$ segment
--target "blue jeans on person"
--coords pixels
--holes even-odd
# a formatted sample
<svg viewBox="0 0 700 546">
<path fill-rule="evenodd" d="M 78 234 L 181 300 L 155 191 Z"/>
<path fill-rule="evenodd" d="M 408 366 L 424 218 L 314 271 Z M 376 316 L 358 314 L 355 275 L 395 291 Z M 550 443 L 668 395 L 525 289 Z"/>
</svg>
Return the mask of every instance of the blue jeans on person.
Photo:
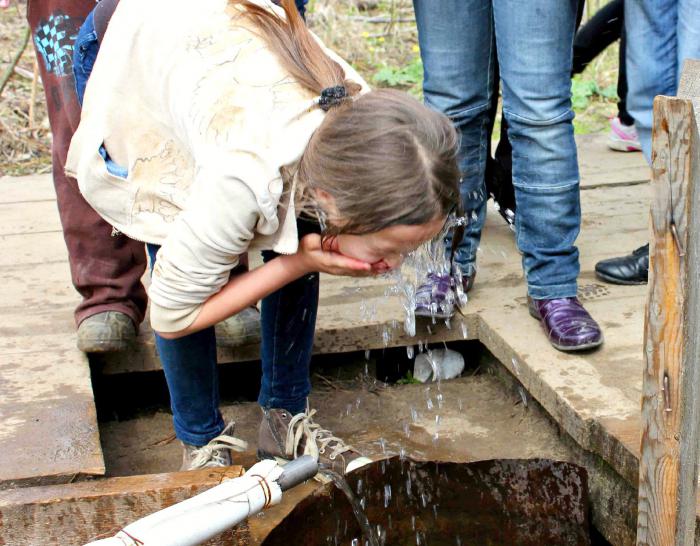
<svg viewBox="0 0 700 546">
<path fill-rule="evenodd" d="M 550 299 L 576 296 L 579 258 L 575 243 L 580 227 L 579 176 L 570 95 L 570 78 L 577 0 L 414 0 L 421 54 L 424 66 L 424 94 L 426 104 L 450 117 L 461 135 L 460 156 L 462 204 L 469 220 L 465 235 L 453 258 L 465 274 L 474 274 L 481 231 L 485 220 L 487 199 L 484 177 L 489 138 L 489 112 L 497 49 L 503 93 L 503 112 L 509 124 L 508 134 L 513 150 L 513 180 L 517 205 L 516 232 L 530 296 L 536 299 Z"/>
<path fill-rule="evenodd" d="M 653 115 L 653 100 L 656 95 L 676 96 L 684 59 L 700 59 L 700 0 L 636 0 L 625 2 L 625 22 L 627 41 L 626 58 L 628 77 L 627 109 L 634 119 L 637 131 L 645 158 L 651 164 L 651 138 Z"/>
<path fill-rule="evenodd" d="M 291 283 L 263 299 L 261 303 L 261 339 L 262 380 L 258 402 L 264 408 L 278 408 L 288 410 L 292 415 L 305 411 L 310 385 L 309 371 L 317 311 L 319 282 L 319 274 L 309 274 Z M 171 341 L 155 334 L 156 347 L 163 366 L 170 395 L 174 426 L 177 437 L 183 442 L 198 446 L 204 445 L 222 432 L 224 423 L 219 410 L 219 390 L 214 326 Z M 152 269 L 159 246 L 150 243 L 147 247 Z M 275 252 L 264 251 L 263 260 L 268 261 L 276 256 Z"/>
</svg>

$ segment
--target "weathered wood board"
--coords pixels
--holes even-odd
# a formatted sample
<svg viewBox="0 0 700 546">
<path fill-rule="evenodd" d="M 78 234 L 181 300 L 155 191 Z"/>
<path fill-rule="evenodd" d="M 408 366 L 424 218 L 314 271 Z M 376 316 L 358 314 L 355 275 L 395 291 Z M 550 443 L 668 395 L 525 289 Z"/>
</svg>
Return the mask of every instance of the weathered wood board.
<svg viewBox="0 0 700 546">
<path fill-rule="evenodd" d="M 67 481 L 81 475 L 102 475 L 104 468 L 88 362 L 85 355 L 75 348 L 75 326 L 71 315 L 78 298 L 70 282 L 66 253 L 50 177 L 43 176 L 14 179 L 0 178 L 0 265 L 3 275 L 0 291 L 0 430 L 0 488 L 15 484 L 52 483 Z"/>
<path fill-rule="evenodd" d="M 225 479 L 234 478 L 243 474 L 243 468 L 238 465 L 226 468 L 197 470 L 186 472 L 103 479 L 63 485 L 21 488 L 0 492 L 0 545 L 15 546 L 33 546 L 58 544 L 79 545 L 100 538 L 112 535 L 128 524 L 154 512 L 191 497 L 220 483 Z M 247 524 L 242 524 L 205 543 L 208 546 L 243 546 L 249 544 Z"/>
</svg>

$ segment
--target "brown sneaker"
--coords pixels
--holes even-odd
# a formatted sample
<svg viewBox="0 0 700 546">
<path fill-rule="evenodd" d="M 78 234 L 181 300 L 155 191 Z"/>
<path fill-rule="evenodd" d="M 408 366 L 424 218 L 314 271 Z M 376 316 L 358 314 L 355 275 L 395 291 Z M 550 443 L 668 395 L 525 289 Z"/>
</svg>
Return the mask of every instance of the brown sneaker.
<svg viewBox="0 0 700 546">
<path fill-rule="evenodd" d="M 231 451 L 244 452 L 248 447 L 247 442 L 231 436 L 235 423 L 230 423 L 221 434 L 204 446 L 198 447 L 183 442 L 183 453 L 182 464 L 180 470 L 185 471 L 204 468 L 232 466 Z"/>
<path fill-rule="evenodd" d="M 258 459 L 276 459 L 280 461 L 289 461 L 303 455 L 311 455 L 317 460 L 320 466 L 334 471 L 342 475 L 371 462 L 369 458 L 365 457 L 353 447 L 348 445 L 312 420 L 316 410 L 307 411 L 293 416 L 284 409 L 263 409 L 263 418 L 259 429 L 258 448 Z"/>
<path fill-rule="evenodd" d="M 125 314 L 117 311 L 105 311 L 88 317 L 79 324 L 77 334 L 77 346 L 79 350 L 88 353 L 98 353 L 122 351 L 126 350 L 136 337 L 136 328 L 131 318 Z"/>
<path fill-rule="evenodd" d="M 221 347 L 233 348 L 238 347 L 255 344 L 261 342 L 260 329 L 260 311 L 255 307 L 250 307 L 215 325 L 215 329 L 217 345 Z"/>
</svg>

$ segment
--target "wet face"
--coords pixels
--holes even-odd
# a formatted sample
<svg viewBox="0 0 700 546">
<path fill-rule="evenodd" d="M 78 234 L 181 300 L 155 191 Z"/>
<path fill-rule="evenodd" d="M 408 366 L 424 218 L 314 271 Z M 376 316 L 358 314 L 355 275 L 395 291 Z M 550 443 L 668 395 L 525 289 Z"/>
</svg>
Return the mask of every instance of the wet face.
<svg viewBox="0 0 700 546">
<path fill-rule="evenodd" d="M 389 227 L 373 233 L 361 235 L 340 234 L 337 238 L 337 251 L 347 256 L 372 264 L 375 273 L 384 273 L 400 266 L 405 255 L 414 250 L 423 243 L 436 237 L 446 222 L 446 217 L 439 216 L 427 223 L 418 225 L 398 225 Z"/>
</svg>

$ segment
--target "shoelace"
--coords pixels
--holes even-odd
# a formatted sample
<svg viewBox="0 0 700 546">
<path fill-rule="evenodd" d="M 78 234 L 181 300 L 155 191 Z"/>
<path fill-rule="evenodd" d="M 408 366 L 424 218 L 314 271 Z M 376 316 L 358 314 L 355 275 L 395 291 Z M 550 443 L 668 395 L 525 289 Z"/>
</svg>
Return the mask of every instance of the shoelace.
<svg viewBox="0 0 700 546">
<path fill-rule="evenodd" d="M 217 465 L 223 465 L 227 462 L 223 455 L 222 451 L 226 449 L 238 452 L 242 452 L 248 450 L 248 444 L 247 442 L 227 434 L 221 434 L 204 446 L 192 451 L 191 456 L 191 468 L 204 468 L 208 463 L 213 462 Z M 233 425 L 229 425 L 224 431 L 224 433 L 229 430 L 233 431 Z"/>
<path fill-rule="evenodd" d="M 318 460 L 320 454 L 325 454 L 326 449 L 332 449 L 328 459 L 333 460 L 339 455 L 345 452 L 355 450 L 352 446 L 346 444 L 340 439 L 334 436 L 330 431 L 321 428 L 319 424 L 313 422 L 312 418 L 317 410 L 311 410 L 304 413 L 300 413 L 292 417 L 288 427 L 285 448 L 287 456 L 294 457 L 302 439 L 306 439 L 305 444 L 304 453 L 312 456 Z M 331 446 L 332 442 L 336 445 Z"/>
</svg>

